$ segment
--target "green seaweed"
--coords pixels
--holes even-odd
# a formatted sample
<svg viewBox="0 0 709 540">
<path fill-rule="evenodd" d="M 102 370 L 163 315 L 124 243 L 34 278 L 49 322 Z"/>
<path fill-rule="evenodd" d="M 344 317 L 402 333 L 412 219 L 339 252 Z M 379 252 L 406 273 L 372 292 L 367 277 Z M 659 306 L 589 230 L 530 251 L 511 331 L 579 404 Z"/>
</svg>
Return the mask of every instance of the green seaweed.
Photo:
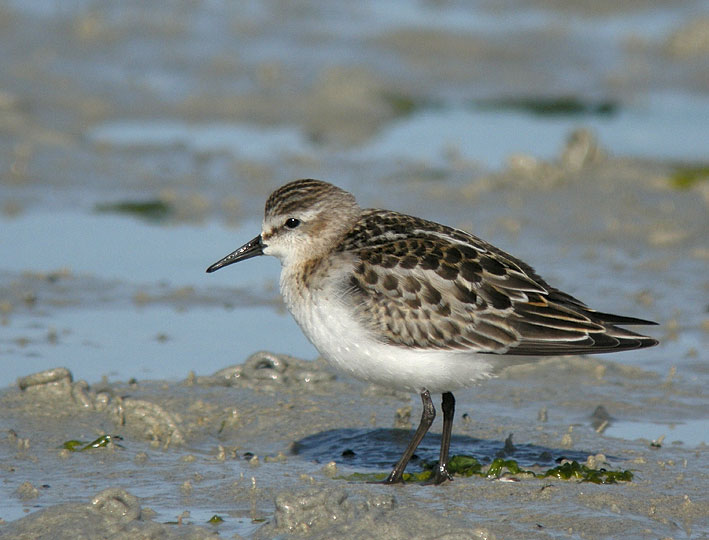
<svg viewBox="0 0 709 540">
<path fill-rule="evenodd" d="M 379 483 L 384 482 L 389 475 L 389 473 L 353 473 L 347 476 L 340 476 L 335 478 L 351 481 L 369 483 Z M 416 473 L 405 472 L 402 477 L 405 482 L 423 482 L 427 480 L 431 477 L 432 471 L 430 470 L 424 470 Z"/>
<path fill-rule="evenodd" d="M 172 215 L 174 210 L 172 206 L 162 200 L 156 199 L 155 200 L 139 201 L 125 201 L 113 203 L 96 204 L 95 211 L 102 213 L 116 213 L 132 215 L 150 221 L 162 221 L 168 218 Z"/>
<path fill-rule="evenodd" d="M 570 461 L 547 471 L 541 475 L 537 475 L 537 477 L 553 477 L 566 480 L 571 479 L 577 479 L 583 482 L 589 482 L 597 484 L 614 484 L 620 481 L 632 481 L 633 476 L 632 472 L 628 470 L 618 471 L 611 471 L 604 469 L 592 469 L 587 466 L 574 461 Z"/>
<path fill-rule="evenodd" d="M 467 477 L 474 475 L 480 475 L 482 471 L 482 465 L 474 456 L 460 455 L 455 455 L 450 458 L 448 466 L 449 474 Z M 423 471 L 432 473 L 438 465 L 438 461 L 423 461 L 422 465 Z"/>
<path fill-rule="evenodd" d="M 392 91 L 386 91 L 381 94 L 382 99 L 389 106 L 396 117 L 406 117 L 419 110 L 427 105 L 423 100 L 419 100 L 415 98 L 405 94 Z"/>
<path fill-rule="evenodd" d="M 704 165 L 688 166 L 679 166 L 675 168 L 670 177 L 670 184 L 677 189 L 690 189 L 700 182 L 709 180 L 709 164 Z"/>
<path fill-rule="evenodd" d="M 619 105 L 616 101 L 609 100 L 589 101 L 573 96 L 548 97 L 538 96 L 526 97 L 495 98 L 475 101 L 474 103 L 477 108 L 485 110 L 512 110 L 524 112 L 540 116 L 575 116 L 584 115 L 611 116 L 618 112 Z"/>
<path fill-rule="evenodd" d="M 482 465 L 475 457 L 463 455 L 453 455 L 449 462 L 449 471 L 451 474 L 455 474 L 466 477 L 481 474 L 482 469 Z M 435 465 L 437 465 L 436 461 Z"/>
<path fill-rule="evenodd" d="M 506 471 L 512 474 L 519 474 L 526 473 L 534 475 L 533 472 L 522 469 L 516 461 L 517 460 L 510 459 L 496 458 L 490 465 L 485 475 L 488 477 L 500 478 Z"/>
<path fill-rule="evenodd" d="M 499 478 L 506 474 L 517 475 L 526 475 L 539 479 L 552 477 L 564 480 L 576 479 L 582 482 L 589 482 L 597 484 L 612 484 L 632 481 L 633 473 L 628 470 L 621 470 L 615 471 L 603 469 L 593 469 L 576 461 L 571 461 L 539 473 L 524 469 L 513 459 L 496 458 L 486 469 L 474 456 L 460 455 L 453 455 L 449 462 L 449 472 L 455 476 L 469 477 L 474 475 L 486 478 Z M 423 471 L 416 473 L 404 473 L 403 478 L 404 482 L 425 482 L 429 480 L 438 463 L 437 461 L 422 463 Z M 383 482 L 387 477 L 389 473 L 354 473 L 350 475 L 337 478 L 355 482 Z"/>
<path fill-rule="evenodd" d="M 83 441 L 74 440 L 70 440 L 63 443 L 62 448 L 66 449 L 70 451 L 81 451 L 83 446 L 87 443 Z"/>
<path fill-rule="evenodd" d="M 216 525 L 220 524 L 224 522 L 224 519 L 218 515 L 215 514 L 206 522 L 210 524 Z"/>
<path fill-rule="evenodd" d="M 75 440 L 70 440 L 63 443 L 62 448 L 66 449 L 73 452 L 79 452 L 93 449 L 106 447 L 117 440 L 122 440 L 121 436 L 105 434 L 90 442 Z"/>
</svg>

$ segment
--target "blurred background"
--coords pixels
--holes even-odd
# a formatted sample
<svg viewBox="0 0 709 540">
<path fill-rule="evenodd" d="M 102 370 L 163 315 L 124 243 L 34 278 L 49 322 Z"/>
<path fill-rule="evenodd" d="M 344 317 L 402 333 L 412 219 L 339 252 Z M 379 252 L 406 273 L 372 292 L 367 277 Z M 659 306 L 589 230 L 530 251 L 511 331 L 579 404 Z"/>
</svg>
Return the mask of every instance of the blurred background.
<svg viewBox="0 0 709 540">
<path fill-rule="evenodd" d="M 546 280 L 599 310 L 658 321 L 659 326 L 641 329 L 661 341 L 659 347 L 592 358 L 548 359 L 457 394 L 454 451 L 492 459 L 514 443 L 551 458 L 607 454 L 614 468 L 637 470 L 637 480 L 625 486 L 593 486 L 572 482 L 508 484 L 456 482 L 438 491 L 397 490 L 397 516 L 410 527 L 443 535 L 431 511 L 495 527 L 501 537 L 564 536 L 644 538 L 700 535 L 707 531 L 706 454 L 709 414 L 709 6 L 705 0 L 550 0 L 288 1 L 0 0 L 0 414 L 1 524 L 61 502 L 86 502 L 109 483 L 126 484 L 167 523 L 190 518 L 203 525 L 216 512 L 229 518 L 219 531 L 248 535 L 272 517 L 275 493 L 325 481 L 321 465 L 335 459 L 345 472 L 371 470 L 370 455 L 392 463 L 401 452 L 387 437 L 418 416 L 418 400 L 342 378 L 316 387 L 259 384 L 230 388 L 197 381 L 262 349 L 313 360 L 317 355 L 283 307 L 278 290 L 279 262 L 262 256 L 207 276 L 207 267 L 259 233 L 265 199 L 273 189 L 300 176 L 325 179 L 353 192 L 363 207 L 387 207 L 466 229 L 533 265 Z M 59 366 L 70 368 L 78 391 L 108 389 L 120 411 L 131 402 L 174 414 L 186 444 L 165 440 L 70 399 L 40 403 L 37 393 L 18 391 L 16 378 Z M 124 434 L 121 452 L 89 452 L 68 460 L 63 441 Z M 419 450 L 424 460 L 436 458 L 439 426 Z M 359 434 L 358 463 L 342 456 L 352 433 Z M 349 491 L 380 488 L 332 480 Z M 307 451 L 296 457 L 290 442 L 298 440 Z M 69 517 L 59 529 L 65 532 L 81 520 Z M 340 500 L 333 490 L 321 500 Z"/>
<path fill-rule="evenodd" d="M 259 233 L 264 200 L 273 188 L 298 177 L 321 177 L 354 192 L 363 206 L 389 207 L 468 229 L 533 264 L 548 280 L 600 309 L 659 320 L 666 348 L 622 358 L 664 372 L 682 358 L 694 366 L 705 351 L 707 335 L 707 163 L 709 159 L 709 11 L 702 1 L 405 1 L 377 2 L 191 1 L 1 0 L 0 9 L 0 386 L 13 385 L 16 377 L 58 365 L 69 367 L 78 379 L 183 378 L 192 370 L 208 374 L 261 348 L 312 358 L 317 355 L 282 308 L 277 290 L 278 262 L 258 259 L 209 276 L 204 268 Z"/>
</svg>

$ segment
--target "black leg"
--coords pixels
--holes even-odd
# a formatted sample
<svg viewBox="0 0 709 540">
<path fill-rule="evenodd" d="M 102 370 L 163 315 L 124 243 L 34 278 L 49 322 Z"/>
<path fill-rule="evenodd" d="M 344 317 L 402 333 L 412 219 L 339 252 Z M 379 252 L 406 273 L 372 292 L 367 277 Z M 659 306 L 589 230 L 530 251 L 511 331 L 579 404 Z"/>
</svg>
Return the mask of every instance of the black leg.
<svg viewBox="0 0 709 540">
<path fill-rule="evenodd" d="M 401 482 L 404 471 L 413 454 L 432 424 L 436 414 L 430 394 L 428 390 L 424 389 L 420 393 L 423 405 L 423 410 L 420 423 L 411 441 L 400 459 L 384 483 L 391 484 Z"/>
<path fill-rule="evenodd" d="M 433 484 L 439 484 L 451 479 L 448 469 L 449 449 L 452 430 L 452 426 L 455 410 L 455 400 L 452 392 L 444 392 L 442 396 L 443 426 L 439 464 L 432 478 Z"/>
</svg>

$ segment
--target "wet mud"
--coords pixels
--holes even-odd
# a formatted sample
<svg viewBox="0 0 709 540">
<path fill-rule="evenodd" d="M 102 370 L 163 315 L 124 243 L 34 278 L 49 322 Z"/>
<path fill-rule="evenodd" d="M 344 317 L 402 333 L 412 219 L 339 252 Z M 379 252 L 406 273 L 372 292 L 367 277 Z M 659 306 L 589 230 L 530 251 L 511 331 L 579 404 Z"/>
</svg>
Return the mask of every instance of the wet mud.
<svg viewBox="0 0 709 540">
<path fill-rule="evenodd" d="M 709 189 L 707 17 L 701 2 L 543 2 L 423 3 L 358 7 L 348 4 L 165 4 L 16 2 L 0 3 L 0 390 L 0 539 L 117 538 L 706 538 L 709 534 L 709 406 L 706 389 L 709 384 Z M 490 474 L 459 475 L 442 487 L 414 481 L 395 487 L 368 482 L 395 464 L 421 413 L 415 396 L 354 381 L 334 372 L 307 343 L 279 300 L 276 261 L 250 261 L 238 270 L 206 276 L 205 267 L 258 233 L 264 199 L 276 186 L 298 177 L 321 177 L 354 192 L 363 206 L 386 207 L 464 228 L 527 261 L 549 282 L 601 310 L 655 320 L 660 347 L 604 357 L 549 358 L 510 367 L 497 378 L 458 393 L 451 452 L 476 458 L 484 470 L 501 457 L 535 473 L 514 472 L 510 465 Z M 632 480 L 605 484 L 541 476 L 545 471 L 573 462 L 595 471 L 630 471 Z M 408 467 L 417 474 L 438 457 L 439 419 Z"/>
</svg>

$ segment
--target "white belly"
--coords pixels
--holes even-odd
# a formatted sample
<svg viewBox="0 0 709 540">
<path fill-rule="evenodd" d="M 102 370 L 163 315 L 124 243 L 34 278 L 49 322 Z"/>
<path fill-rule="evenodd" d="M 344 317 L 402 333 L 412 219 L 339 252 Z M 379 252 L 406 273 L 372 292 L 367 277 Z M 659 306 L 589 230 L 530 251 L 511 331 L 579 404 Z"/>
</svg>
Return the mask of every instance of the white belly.
<svg viewBox="0 0 709 540">
<path fill-rule="evenodd" d="M 283 291 L 285 300 L 291 312 L 305 334 L 326 360 L 339 369 L 361 380 L 399 389 L 417 392 L 424 388 L 433 393 L 439 393 L 473 385 L 476 381 L 492 376 L 494 357 L 472 353 L 414 349 L 386 344 L 373 338 L 352 316 L 352 312 L 338 298 L 321 291 L 303 296 L 292 296 L 293 291 Z"/>
</svg>

